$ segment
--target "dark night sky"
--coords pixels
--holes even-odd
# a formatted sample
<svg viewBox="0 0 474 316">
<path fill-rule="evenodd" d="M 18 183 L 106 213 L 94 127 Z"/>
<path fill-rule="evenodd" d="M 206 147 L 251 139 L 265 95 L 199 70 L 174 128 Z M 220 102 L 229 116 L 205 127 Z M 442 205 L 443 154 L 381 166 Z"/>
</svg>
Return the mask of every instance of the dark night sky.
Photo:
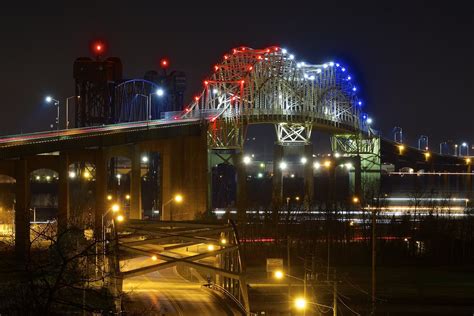
<svg viewBox="0 0 474 316">
<path fill-rule="evenodd" d="M 44 95 L 50 92 L 62 100 L 75 93 L 71 67 L 76 57 L 89 55 L 88 44 L 92 39 L 100 37 L 108 41 L 109 55 L 118 56 L 123 60 L 125 77 L 141 77 L 146 70 L 155 68 L 161 56 L 169 56 L 173 68 L 187 72 L 189 96 L 196 92 L 213 65 L 234 46 L 245 45 L 257 48 L 280 44 L 296 55 L 298 60 L 314 63 L 336 60 L 348 65 L 361 90 L 366 106 L 365 110 L 373 115 L 376 128 L 388 136 L 393 126 L 402 126 L 407 140 L 413 143 L 419 134 L 431 136 L 431 147 L 437 148 L 437 142 L 448 139 L 474 141 L 474 59 L 474 16 L 472 5 L 458 1 L 442 2 L 447 6 L 439 7 L 432 1 L 377 1 L 386 5 L 370 5 L 365 1 L 312 1 L 307 4 L 288 1 L 282 5 L 272 1 L 258 2 L 223 1 L 212 5 L 202 1 L 194 9 L 181 0 L 176 7 L 164 7 L 161 1 L 135 1 L 62 2 L 44 1 L 33 4 L 20 1 L 2 5 L 0 16 L 0 33 L 3 44 L 0 53 L 1 85 L 0 135 L 47 128 L 54 118 L 55 110 L 43 103 Z"/>
</svg>

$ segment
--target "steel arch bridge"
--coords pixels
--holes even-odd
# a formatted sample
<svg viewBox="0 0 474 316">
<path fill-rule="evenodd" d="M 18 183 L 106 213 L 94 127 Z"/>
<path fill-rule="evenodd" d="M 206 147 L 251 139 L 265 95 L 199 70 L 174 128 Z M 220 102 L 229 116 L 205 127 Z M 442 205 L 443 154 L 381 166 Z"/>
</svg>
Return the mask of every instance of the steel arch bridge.
<svg viewBox="0 0 474 316">
<path fill-rule="evenodd" d="M 275 124 L 278 140 L 281 145 L 302 144 L 309 143 L 312 127 L 338 132 L 348 132 L 352 133 L 368 129 L 365 120 L 366 116 L 361 112 L 362 101 L 357 97 L 357 88 L 345 67 L 335 62 L 314 65 L 296 61 L 293 55 L 281 48 L 276 46 L 263 49 L 254 49 L 246 47 L 235 48 L 231 53 L 224 55 L 223 60 L 214 66 L 214 71 L 204 83 L 204 87 L 200 95 L 195 96 L 193 102 L 180 113 L 170 113 L 175 119 L 182 118 L 202 117 L 209 121 L 209 148 L 214 149 L 242 149 L 246 126 L 250 124 L 269 123 Z"/>
<path fill-rule="evenodd" d="M 148 119 L 159 118 L 160 108 L 163 104 L 157 100 L 154 102 L 153 92 L 160 88 L 156 83 L 142 79 L 133 79 L 122 82 L 115 87 L 115 103 L 116 123 L 119 123 L 135 121 L 144 121 Z"/>
</svg>

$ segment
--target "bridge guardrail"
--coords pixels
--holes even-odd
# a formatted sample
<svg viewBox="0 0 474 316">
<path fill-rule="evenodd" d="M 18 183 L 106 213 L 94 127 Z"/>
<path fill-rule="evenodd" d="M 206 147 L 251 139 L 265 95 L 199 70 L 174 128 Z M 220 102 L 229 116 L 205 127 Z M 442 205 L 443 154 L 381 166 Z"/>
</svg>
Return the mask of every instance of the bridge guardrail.
<svg viewBox="0 0 474 316">
<path fill-rule="evenodd" d="M 209 284 L 203 284 L 202 286 L 211 290 L 213 290 L 219 292 L 223 294 L 228 298 L 232 300 L 239 308 L 241 311 L 245 313 L 245 315 L 252 316 L 257 316 L 257 314 L 246 310 L 244 306 L 237 298 L 224 288 L 216 284 L 212 283 L 207 283 Z"/>
</svg>

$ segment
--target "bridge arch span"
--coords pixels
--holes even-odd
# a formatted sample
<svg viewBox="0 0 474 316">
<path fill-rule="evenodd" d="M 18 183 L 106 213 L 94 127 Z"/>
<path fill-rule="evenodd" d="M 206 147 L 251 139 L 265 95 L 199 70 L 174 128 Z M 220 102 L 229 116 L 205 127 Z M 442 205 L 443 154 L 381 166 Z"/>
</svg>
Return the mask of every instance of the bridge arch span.
<svg viewBox="0 0 474 316">
<path fill-rule="evenodd" d="M 346 68 L 337 62 L 329 62 L 321 64 L 311 64 L 296 61 L 293 55 L 280 47 L 275 46 L 263 49 L 254 49 L 246 47 L 234 48 L 231 53 L 224 55 L 223 60 L 214 66 L 214 71 L 204 82 L 204 88 L 184 110 L 181 116 L 185 118 L 199 116 L 209 120 L 210 147 L 218 149 L 233 148 L 242 148 L 243 142 L 244 125 L 264 123 L 295 125 L 299 130 L 302 126 L 309 131 L 305 135 L 310 135 L 310 129 L 314 127 L 334 131 L 355 132 L 366 128 L 361 109 L 362 103 L 357 94 L 358 89 Z"/>
</svg>

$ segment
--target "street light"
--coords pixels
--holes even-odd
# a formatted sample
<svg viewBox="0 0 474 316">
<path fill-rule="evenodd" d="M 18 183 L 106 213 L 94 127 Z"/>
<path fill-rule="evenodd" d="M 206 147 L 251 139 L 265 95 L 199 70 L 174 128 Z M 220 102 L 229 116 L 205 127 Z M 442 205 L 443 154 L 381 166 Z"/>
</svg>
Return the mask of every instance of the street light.
<svg viewBox="0 0 474 316">
<path fill-rule="evenodd" d="M 300 160 L 301 164 L 306 164 L 307 162 L 307 158 L 306 157 L 302 157 Z"/>
<path fill-rule="evenodd" d="M 247 155 L 243 157 L 243 162 L 245 165 L 249 165 L 250 164 L 252 160 L 250 156 Z"/>
<path fill-rule="evenodd" d="M 69 109 L 68 111 L 69 105 L 69 100 L 75 98 L 80 99 L 80 96 L 78 96 L 74 95 L 74 96 L 67 97 L 66 100 L 66 129 L 70 128 L 69 127 Z"/>
<path fill-rule="evenodd" d="M 404 150 L 405 150 L 405 146 L 403 145 L 398 145 L 399 153 L 401 155 L 402 155 Z"/>
<path fill-rule="evenodd" d="M 60 102 L 52 97 L 50 96 L 46 96 L 45 101 L 48 103 L 53 103 L 57 108 L 57 116 L 56 118 L 57 130 L 59 130 L 59 122 L 60 110 L 59 106 Z"/>
<path fill-rule="evenodd" d="M 149 160 L 148 156 L 143 156 L 142 155 L 141 160 L 143 163 L 147 163 Z"/>
<path fill-rule="evenodd" d="M 286 162 L 285 161 L 281 161 L 279 164 L 279 166 L 281 170 L 285 170 L 288 166 Z"/>
<path fill-rule="evenodd" d="M 306 308 L 307 302 L 305 298 L 304 297 L 300 297 L 295 300 L 295 305 L 296 309 L 301 310 L 307 309 Z"/>
<path fill-rule="evenodd" d="M 106 249 L 106 241 L 105 243 L 106 235 L 106 231 L 104 223 L 104 220 L 108 213 L 111 212 L 115 213 L 119 211 L 120 210 L 120 206 L 117 204 L 113 204 L 102 216 L 101 220 L 102 226 L 102 233 L 103 253 L 103 264 L 105 263 Z M 122 215 L 118 215 L 116 219 L 120 222 L 124 220 L 124 219 Z"/>
<path fill-rule="evenodd" d="M 175 196 L 165 203 L 162 204 L 162 208 L 161 213 L 162 220 L 164 220 L 164 210 L 165 206 L 174 201 L 176 203 L 182 203 L 184 199 L 183 195 L 179 194 L 176 194 Z M 170 209 L 170 219 L 168 220 L 172 221 L 172 213 Z"/>
<path fill-rule="evenodd" d="M 281 270 L 276 270 L 273 274 L 273 275 L 277 280 L 281 280 L 285 277 L 291 278 L 299 281 L 303 281 L 303 298 L 295 300 L 295 306 L 299 309 L 303 310 L 306 306 L 306 271 L 304 272 L 304 276 L 302 279 L 285 273 Z M 300 307 L 297 306 L 297 302 L 299 303 Z"/>
<path fill-rule="evenodd" d="M 215 249 L 214 245 L 210 244 L 207 246 L 207 250 L 210 251 L 214 251 Z"/>
<path fill-rule="evenodd" d="M 359 198 L 357 197 L 353 197 L 352 202 L 353 200 L 354 205 L 355 204 L 359 203 Z"/>
</svg>

